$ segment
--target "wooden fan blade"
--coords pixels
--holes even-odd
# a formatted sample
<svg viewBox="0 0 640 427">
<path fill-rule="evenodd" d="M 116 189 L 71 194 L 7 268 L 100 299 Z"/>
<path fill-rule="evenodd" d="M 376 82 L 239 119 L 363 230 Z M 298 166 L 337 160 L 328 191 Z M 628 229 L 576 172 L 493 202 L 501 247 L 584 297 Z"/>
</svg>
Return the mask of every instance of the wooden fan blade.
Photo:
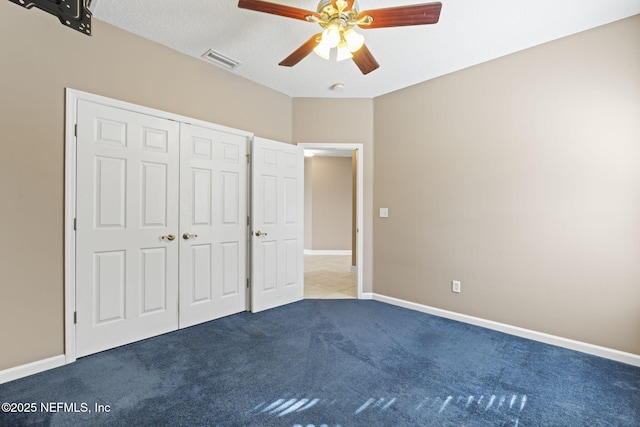
<svg viewBox="0 0 640 427">
<path fill-rule="evenodd" d="M 315 47 L 319 44 L 322 33 L 318 33 L 313 36 L 286 58 L 279 63 L 280 66 L 284 66 L 291 67 L 295 65 L 311 53 Z"/>
<path fill-rule="evenodd" d="M 344 12 L 346 12 L 350 11 L 353 7 L 354 1 L 356 0 L 347 0 L 347 6 L 344 10 Z M 337 9 L 338 9 L 337 2 L 337 0 L 332 0 L 331 2 L 334 8 Z"/>
<path fill-rule="evenodd" d="M 364 44 L 362 47 L 355 52 L 352 53 L 353 57 L 353 60 L 361 71 L 365 75 L 373 71 L 379 67 L 378 63 L 372 54 Z"/>
<path fill-rule="evenodd" d="M 311 15 L 321 19 L 321 16 L 316 12 L 306 10 L 259 0 L 239 0 L 238 7 L 251 10 L 273 14 L 277 15 L 306 21 L 306 16 Z"/>
<path fill-rule="evenodd" d="M 359 13 L 357 18 L 360 19 L 369 16 L 374 19 L 370 25 L 363 24 L 359 26 L 364 29 L 417 25 L 434 24 L 438 22 L 442 5 L 439 1 L 433 3 L 429 3 L 405 6 L 394 7 L 363 11 Z"/>
</svg>

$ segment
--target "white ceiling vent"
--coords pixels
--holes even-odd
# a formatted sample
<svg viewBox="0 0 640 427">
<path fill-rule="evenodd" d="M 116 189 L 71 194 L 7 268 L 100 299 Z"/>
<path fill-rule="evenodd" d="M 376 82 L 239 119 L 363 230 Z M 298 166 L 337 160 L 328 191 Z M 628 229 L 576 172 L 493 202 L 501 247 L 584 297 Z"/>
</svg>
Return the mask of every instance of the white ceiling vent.
<svg viewBox="0 0 640 427">
<path fill-rule="evenodd" d="M 210 49 L 205 52 L 201 57 L 217 65 L 230 70 L 236 68 L 240 63 Z"/>
</svg>

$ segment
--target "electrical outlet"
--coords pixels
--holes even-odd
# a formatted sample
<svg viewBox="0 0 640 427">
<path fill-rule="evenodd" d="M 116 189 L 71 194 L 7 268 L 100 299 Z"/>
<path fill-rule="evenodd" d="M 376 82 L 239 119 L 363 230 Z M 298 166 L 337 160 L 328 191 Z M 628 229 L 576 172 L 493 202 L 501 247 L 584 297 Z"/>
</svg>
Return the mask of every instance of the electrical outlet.
<svg viewBox="0 0 640 427">
<path fill-rule="evenodd" d="M 461 293 L 461 282 L 456 280 L 453 280 L 452 283 L 452 292 L 457 293 Z"/>
</svg>

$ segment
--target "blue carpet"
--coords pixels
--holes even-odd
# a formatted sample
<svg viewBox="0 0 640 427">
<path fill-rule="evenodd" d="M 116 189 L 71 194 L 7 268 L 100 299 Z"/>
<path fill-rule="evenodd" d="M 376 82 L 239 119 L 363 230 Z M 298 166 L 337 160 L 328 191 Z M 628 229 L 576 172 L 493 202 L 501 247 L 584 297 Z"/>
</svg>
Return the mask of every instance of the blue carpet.
<svg viewBox="0 0 640 427">
<path fill-rule="evenodd" d="M 0 425 L 5 426 L 323 426 L 590 426 L 640 426 L 640 368 L 373 301 L 341 300 L 307 300 L 257 314 L 242 313 L 86 357 L 72 364 L 0 386 L 0 402 L 27 403 L 34 413 L 0 413 Z"/>
</svg>

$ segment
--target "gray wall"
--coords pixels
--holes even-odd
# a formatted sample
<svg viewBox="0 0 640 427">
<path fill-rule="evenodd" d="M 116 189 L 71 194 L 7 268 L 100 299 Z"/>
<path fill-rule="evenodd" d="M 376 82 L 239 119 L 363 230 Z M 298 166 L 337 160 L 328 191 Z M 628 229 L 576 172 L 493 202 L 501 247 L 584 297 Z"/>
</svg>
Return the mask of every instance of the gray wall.
<svg viewBox="0 0 640 427">
<path fill-rule="evenodd" d="M 375 207 L 390 207 L 390 219 L 374 218 L 374 291 L 381 294 L 640 355 L 640 15 L 635 17 L 536 47 L 375 99 Z M 452 279 L 462 280 L 462 294 L 451 293 Z"/>
</svg>

